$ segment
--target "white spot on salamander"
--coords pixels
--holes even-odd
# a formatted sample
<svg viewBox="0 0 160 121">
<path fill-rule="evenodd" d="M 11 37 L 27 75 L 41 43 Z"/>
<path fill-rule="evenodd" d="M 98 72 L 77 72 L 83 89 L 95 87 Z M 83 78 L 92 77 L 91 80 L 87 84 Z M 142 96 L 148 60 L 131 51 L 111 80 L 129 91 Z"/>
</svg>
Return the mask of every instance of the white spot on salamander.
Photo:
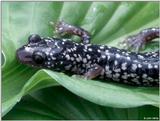
<svg viewBox="0 0 160 121">
<path fill-rule="evenodd" d="M 128 56 L 127 59 L 130 60 L 132 59 Z"/>
<path fill-rule="evenodd" d="M 146 78 L 147 76 L 147 74 L 144 74 L 143 73 L 142 78 Z"/>
<path fill-rule="evenodd" d="M 115 69 L 114 72 L 121 72 L 121 69 L 119 68 L 117 69 Z"/>
<path fill-rule="evenodd" d="M 87 49 L 91 52 L 92 50 L 92 48 Z"/>
<path fill-rule="evenodd" d="M 148 64 L 148 67 L 150 70 L 153 66 L 150 64 Z"/>
<path fill-rule="evenodd" d="M 126 70 L 127 68 L 127 63 L 125 62 L 124 64 L 123 62 L 121 66 L 122 70 Z"/>
<path fill-rule="evenodd" d="M 66 56 L 67 60 L 70 60 L 70 56 L 67 54 Z"/>
<path fill-rule="evenodd" d="M 142 68 L 142 65 L 140 64 L 137 65 L 139 66 L 137 67 Z"/>
<path fill-rule="evenodd" d="M 100 52 L 102 51 L 98 49 L 97 52 L 101 53 Z"/>
<path fill-rule="evenodd" d="M 132 73 L 131 74 L 130 73 L 131 77 L 136 77 L 136 74 Z"/>
<path fill-rule="evenodd" d="M 158 68 L 158 65 L 154 65 L 154 68 Z"/>
<path fill-rule="evenodd" d="M 74 61 L 74 57 L 69 58 L 73 61 Z"/>
<path fill-rule="evenodd" d="M 100 46 L 100 49 L 104 49 L 104 46 Z"/>
<path fill-rule="evenodd" d="M 51 56 L 52 61 L 53 60 L 55 60 L 57 59 L 53 56 Z"/>
<path fill-rule="evenodd" d="M 77 57 L 77 54 L 73 54 L 74 57 Z"/>
<path fill-rule="evenodd" d="M 121 74 L 117 73 L 113 75 L 113 78 L 117 79 L 117 77 L 118 79 L 120 75 Z"/>
<path fill-rule="evenodd" d="M 25 51 L 28 51 L 28 53 L 31 49 L 32 48 L 26 47 L 25 46 Z"/>
<path fill-rule="evenodd" d="M 83 63 L 87 63 L 87 59 L 85 58 L 83 58 Z"/>
<path fill-rule="evenodd" d="M 118 63 L 117 60 L 115 60 L 114 63 L 115 67 Z"/>
<path fill-rule="evenodd" d="M 121 75 L 122 79 L 127 79 L 128 78 L 127 75 L 122 75 L 122 77 Z"/>
<path fill-rule="evenodd" d="M 75 61 L 80 62 L 80 59 L 78 58 L 75 59 L 77 60 Z"/>
<path fill-rule="evenodd" d="M 108 72 L 109 69 L 109 66 L 105 66 L 105 68 Z"/>
<path fill-rule="evenodd" d="M 107 57 L 104 55 L 100 56 L 104 59 Z"/>
<path fill-rule="evenodd" d="M 140 59 L 144 59 L 145 58 L 141 55 L 138 55 L 139 60 Z"/>
<path fill-rule="evenodd" d="M 107 57 L 108 61 L 110 58 L 109 54 Z"/>
<path fill-rule="evenodd" d="M 116 58 L 120 58 L 120 55 L 118 54 L 116 54 Z"/>
<path fill-rule="evenodd" d="M 86 55 L 88 60 L 91 59 L 91 56 L 87 54 L 88 55 Z"/>
<path fill-rule="evenodd" d="M 132 69 L 135 70 L 137 69 L 137 65 L 136 64 L 132 64 Z"/>
<path fill-rule="evenodd" d="M 109 50 L 105 50 L 105 54 L 108 55 L 109 54 Z"/>
</svg>

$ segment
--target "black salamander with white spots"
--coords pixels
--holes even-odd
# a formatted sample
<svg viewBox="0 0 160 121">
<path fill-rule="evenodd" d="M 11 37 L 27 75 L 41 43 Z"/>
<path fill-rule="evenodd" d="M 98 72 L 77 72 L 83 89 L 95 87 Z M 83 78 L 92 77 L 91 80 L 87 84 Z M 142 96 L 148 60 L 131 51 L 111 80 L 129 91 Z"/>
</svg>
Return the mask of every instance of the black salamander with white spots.
<svg viewBox="0 0 160 121">
<path fill-rule="evenodd" d="M 39 36 L 35 34 L 31 35 L 28 39 L 28 43 L 17 50 L 17 56 L 18 60 L 23 63 L 28 65 L 37 67 L 50 69 L 55 71 L 66 72 L 70 72 L 74 74 L 82 75 L 88 79 L 99 78 L 105 81 L 113 81 L 125 84 L 136 86 L 146 86 L 159 87 L 159 62 L 160 64 L 159 55 L 159 51 L 142 53 L 132 52 L 123 49 L 119 49 L 114 47 L 109 47 L 105 45 L 98 45 L 90 44 L 90 36 L 88 32 L 81 28 L 70 25 L 63 22 L 59 22 L 56 26 L 56 31 L 60 34 L 67 33 L 80 36 L 83 43 L 78 43 L 74 42 L 69 39 L 49 38 L 44 38 Z M 159 37 L 160 28 L 150 28 L 143 31 L 136 35 L 130 37 L 123 42 L 126 43 L 131 47 L 135 47 L 137 51 L 138 49 L 148 41 Z"/>
</svg>

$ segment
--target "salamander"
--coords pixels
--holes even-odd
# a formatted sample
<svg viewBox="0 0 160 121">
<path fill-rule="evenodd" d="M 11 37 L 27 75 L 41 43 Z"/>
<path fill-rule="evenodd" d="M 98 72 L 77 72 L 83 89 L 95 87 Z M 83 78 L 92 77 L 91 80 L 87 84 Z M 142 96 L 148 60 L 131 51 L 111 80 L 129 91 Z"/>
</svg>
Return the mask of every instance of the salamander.
<svg viewBox="0 0 160 121">
<path fill-rule="evenodd" d="M 110 81 L 136 86 L 155 87 L 159 87 L 159 62 L 160 64 L 159 55 L 159 51 L 151 52 L 146 52 L 144 53 L 127 51 L 126 49 L 121 49 L 104 45 L 96 45 L 90 43 L 91 37 L 89 33 L 82 28 L 71 25 L 61 21 L 56 24 L 55 29 L 56 27 L 56 32 L 60 35 L 65 33 L 79 36 L 82 42 L 78 43 L 66 38 L 46 37 L 42 37 L 38 34 L 34 34 L 30 35 L 28 39 L 28 43 L 17 50 L 16 54 L 18 59 L 21 63 L 29 65 L 35 67 L 43 68 L 65 73 L 69 72 L 73 74 L 81 75 L 87 79 L 91 79 L 98 78 L 105 81 L 105 82 Z M 147 42 L 160 37 L 160 28 L 149 28 L 142 31 L 136 35 L 131 36 L 124 41 L 124 45 L 128 44 L 128 48 L 133 47 L 137 51 Z"/>
</svg>

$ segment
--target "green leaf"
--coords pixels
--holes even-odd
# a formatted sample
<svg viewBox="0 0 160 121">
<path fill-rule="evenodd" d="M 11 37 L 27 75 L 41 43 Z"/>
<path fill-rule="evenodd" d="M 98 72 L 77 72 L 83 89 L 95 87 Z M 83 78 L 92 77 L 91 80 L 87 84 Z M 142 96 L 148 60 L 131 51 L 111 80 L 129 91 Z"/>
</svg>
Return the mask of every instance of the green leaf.
<svg viewBox="0 0 160 121">
<path fill-rule="evenodd" d="M 71 24 L 81 26 L 87 30 L 92 34 L 92 43 L 107 44 L 107 45 L 119 47 L 117 43 L 125 38 L 126 36 L 134 34 L 145 28 L 151 27 L 159 25 L 159 17 L 158 13 L 159 9 L 159 3 L 157 2 L 86 2 L 16 2 L 2 2 L 2 52 L 4 59 L 2 67 L 2 112 L 3 116 L 12 109 L 17 102 L 21 101 L 21 98 L 25 95 L 45 87 L 61 85 L 63 86 L 75 94 L 80 96 L 86 99 L 99 105 L 124 108 L 141 106 L 144 105 L 152 105 L 158 107 L 159 101 L 158 88 L 145 88 L 131 87 L 126 85 L 122 85 L 113 83 L 103 83 L 98 80 L 89 80 L 79 79 L 74 77 L 70 77 L 64 74 L 50 71 L 48 70 L 38 70 L 19 63 L 16 58 L 16 49 L 27 43 L 27 37 L 32 33 L 36 33 L 42 36 L 52 36 L 52 28 L 49 24 L 50 20 L 51 21 L 55 22 L 61 19 Z M 148 45 L 147 50 L 150 51 L 152 50 L 150 45 Z"/>
<path fill-rule="evenodd" d="M 159 109 L 152 106 L 146 106 L 135 108 L 123 108 L 125 109 L 118 108 L 114 108 L 106 107 L 98 105 L 95 104 L 85 100 L 71 93 L 67 90 L 61 87 L 57 86 L 57 87 L 52 88 L 47 88 L 30 94 L 24 97 L 21 102 L 16 105 L 7 115 L 2 118 L 5 120 L 24 120 L 22 119 L 29 120 L 34 120 L 39 119 L 43 120 L 43 119 L 47 120 L 48 119 L 53 120 L 51 119 L 60 120 L 64 120 L 62 119 L 69 120 L 85 120 L 111 120 L 109 119 L 116 120 L 128 120 L 126 119 L 135 120 L 142 120 L 148 118 L 152 118 L 158 119 Z"/>
<path fill-rule="evenodd" d="M 134 107 L 148 104 L 153 105 L 158 107 L 159 103 L 158 104 L 159 101 L 158 92 L 156 88 L 150 88 L 149 92 L 148 89 L 149 88 L 140 88 L 136 87 L 124 86 L 116 84 L 108 83 L 105 84 L 97 80 L 98 81 L 80 79 L 76 77 L 74 78 L 69 77 L 63 74 L 55 73 L 52 71 L 46 70 L 44 71 L 48 74 L 58 82 L 69 90 L 78 95 L 97 104 L 107 106 L 122 108 Z"/>
</svg>

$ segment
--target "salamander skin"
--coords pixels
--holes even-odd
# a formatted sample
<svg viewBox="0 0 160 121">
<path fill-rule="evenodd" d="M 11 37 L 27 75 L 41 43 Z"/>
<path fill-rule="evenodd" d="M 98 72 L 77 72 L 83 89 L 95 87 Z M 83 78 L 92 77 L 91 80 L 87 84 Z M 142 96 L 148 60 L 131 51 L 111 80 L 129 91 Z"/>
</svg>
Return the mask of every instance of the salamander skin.
<svg viewBox="0 0 160 121">
<path fill-rule="evenodd" d="M 126 50 L 113 47 L 109 47 L 104 45 L 98 45 L 90 44 L 90 38 L 89 33 L 86 33 L 86 31 L 80 28 L 63 23 L 59 23 L 56 29 L 65 30 L 62 32 L 68 32 L 80 36 L 82 40 L 82 43 L 78 43 L 74 42 L 69 39 L 49 38 L 43 38 L 38 35 L 34 34 L 29 37 L 29 42 L 17 50 L 17 58 L 23 63 L 32 66 L 49 69 L 62 72 L 71 72 L 74 74 L 82 75 L 88 79 L 99 78 L 105 81 L 113 81 L 125 84 L 136 86 L 148 86 L 159 87 L 159 51 L 153 52 L 139 53 L 133 52 L 129 52 Z M 153 39 L 160 36 L 154 33 L 155 30 L 159 32 L 160 30 L 159 28 L 151 28 L 147 31 L 153 34 L 145 34 L 148 39 L 150 35 Z M 145 42 L 147 40 L 143 38 Z"/>
</svg>

